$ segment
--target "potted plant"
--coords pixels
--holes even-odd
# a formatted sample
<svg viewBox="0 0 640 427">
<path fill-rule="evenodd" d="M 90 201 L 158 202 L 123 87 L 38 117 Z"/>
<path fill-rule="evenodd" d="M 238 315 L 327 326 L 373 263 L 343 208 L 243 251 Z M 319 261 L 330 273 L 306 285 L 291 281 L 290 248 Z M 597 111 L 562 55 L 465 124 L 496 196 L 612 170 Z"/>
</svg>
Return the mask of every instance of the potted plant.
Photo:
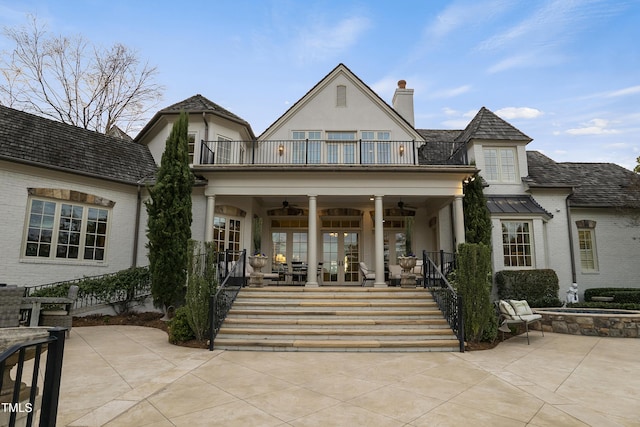
<svg viewBox="0 0 640 427">
<path fill-rule="evenodd" d="M 262 222 L 262 218 L 254 217 L 252 226 L 252 237 L 254 248 L 253 255 L 248 257 L 249 259 L 249 263 L 255 272 L 260 273 L 262 268 L 266 266 L 267 258 L 261 251 Z"/>
</svg>

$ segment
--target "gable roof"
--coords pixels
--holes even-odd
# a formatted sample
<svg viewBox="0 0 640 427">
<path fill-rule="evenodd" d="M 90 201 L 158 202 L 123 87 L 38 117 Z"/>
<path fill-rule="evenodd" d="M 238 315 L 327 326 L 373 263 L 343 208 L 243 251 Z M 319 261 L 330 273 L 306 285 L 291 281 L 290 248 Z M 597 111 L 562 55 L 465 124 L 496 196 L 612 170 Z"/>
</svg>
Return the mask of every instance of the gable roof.
<svg viewBox="0 0 640 427">
<path fill-rule="evenodd" d="M 156 164 L 147 147 L 136 143 L 48 119 L 6 107 L 0 105 L 0 159 L 20 163 L 129 184 L 135 184 L 140 180 L 155 174 Z"/>
<path fill-rule="evenodd" d="M 178 114 L 182 111 L 192 114 L 205 113 L 213 114 L 232 121 L 246 127 L 252 138 L 254 137 L 253 131 L 249 123 L 240 117 L 199 94 L 193 96 L 173 104 L 158 111 L 154 116 L 144 127 L 135 138 L 137 142 L 163 115 L 174 114 Z"/>
<path fill-rule="evenodd" d="M 463 142 L 468 142 L 473 139 L 498 140 L 525 141 L 530 142 L 532 139 L 510 124 L 483 106 L 461 134 L 457 137 L 456 141 Z"/>
<path fill-rule="evenodd" d="M 527 151 L 527 156 L 529 175 L 524 181 L 532 188 L 573 187 L 573 193 L 569 198 L 571 206 L 578 207 L 593 207 L 640 208 L 640 176 L 631 171 L 612 163 L 588 163 L 576 162 L 558 163 L 537 151 Z"/>
<path fill-rule="evenodd" d="M 397 120 L 409 131 L 419 139 L 420 135 L 414 127 L 392 107 L 347 67 L 344 63 L 340 63 L 315 85 L 303 96 L 297 101 L 259 135 L 257 139 L 263 139 L 263 137 L 271 132 L 289 117 L 302 107 L 303 104 L 329 80 L 340 73 L 343 73 L 357 84 L 385 109 L 388 114 Z"/>
</svg>

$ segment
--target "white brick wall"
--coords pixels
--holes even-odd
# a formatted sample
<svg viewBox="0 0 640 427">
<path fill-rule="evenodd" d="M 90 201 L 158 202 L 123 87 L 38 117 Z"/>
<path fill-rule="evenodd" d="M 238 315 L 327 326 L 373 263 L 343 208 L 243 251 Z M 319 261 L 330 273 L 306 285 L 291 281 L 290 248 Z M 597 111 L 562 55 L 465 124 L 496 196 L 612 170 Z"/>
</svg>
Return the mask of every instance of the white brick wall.
<svg viewBox="0 0 640 427">
<path fill-rule="evenodd" d="M 4 162 L 0 162 L 0 219 L 0 234 L 3 242 L 0 246 L 0 283 L 20 285 L 35 285 L 76 278 L 104 274 L 131 267 L 135 224 L 135 212 L 137 196 L 135 187 L 64 173 Z M 67 189 L 96 195 L 115 202 L 109 221 L 107 257 L 105 263 L 101 265 L 77 262 L 73 263 L 66 263 L 53 260 L 26 260 L 21 257 L 25 223 L 28 217 L 27 209 L 28 197 L 27 191 L 28 187 Z"/>
<path fill-rule="evenodd" d="M 629 217 L 620 212 L 613 209 L 572 209 L 572 221 L 574 244 L 576 255 L 577 281 L 581 296 L 585 289 L 596 287 L 640 287 L 640 226 L 631 222 Z M 598 272 L 582 272 L 579 253 L 577 228 L 575 222 L 580 220 L 596 220 L 595 237 L 598 265 Z"/>
</svg>

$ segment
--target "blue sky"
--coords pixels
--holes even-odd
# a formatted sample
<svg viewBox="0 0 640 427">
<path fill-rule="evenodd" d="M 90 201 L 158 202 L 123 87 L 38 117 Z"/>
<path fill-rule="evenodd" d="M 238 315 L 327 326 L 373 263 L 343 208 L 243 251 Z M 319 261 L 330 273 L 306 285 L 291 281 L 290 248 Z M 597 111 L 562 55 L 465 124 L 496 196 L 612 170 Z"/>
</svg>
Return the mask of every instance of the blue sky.
<svg viewBox="0 0 640 427">
<path fill-rule="evenodd" d="M 633 169 L 640 152 L 640 2 L 636 0 L 603 1 L 595 0 L 481 0 L 459 1 L 233 0 L 170 2 L 161 1 L 35 0 L 12 1 L 0 0 L 0 26 L 25 25 L 27 13 L 35 14 L 53 33 L 69 35 L 80 34 L 97 45 L 110 46 L 118 41 L 138 51 L 140 57 L 159 68 L 158 82 L 166 87 L 159 109 L 199 93 L 247 120 L 258 135 L 338 64 L 342 62 L 390 104 L 398 80 L 407 79 L 407 88 L 413 88 L 417 129 L 463 129 L 482 106 L 489 108 L 535 140 L 527 148 L 540 151 L 558 161 L 611 162 Z M 0 49 L 8 49 L 7 41 L 0 38 Z"/>
</svg>

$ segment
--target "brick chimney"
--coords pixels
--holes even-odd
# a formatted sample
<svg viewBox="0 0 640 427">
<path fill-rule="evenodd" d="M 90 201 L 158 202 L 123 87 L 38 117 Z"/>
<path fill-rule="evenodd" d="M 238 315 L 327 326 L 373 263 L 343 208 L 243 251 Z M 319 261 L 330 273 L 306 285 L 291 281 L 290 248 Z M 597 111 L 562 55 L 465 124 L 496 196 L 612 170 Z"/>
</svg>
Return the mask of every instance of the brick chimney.
<svg viewBox="0 0 640 427">
<path fill-rule="evenodd" d="M 414 108 L 413 97 L 414 89 L 406 89 L 406 81 L 401 79 L 398 83 L 398 87 L 394 94 L 392 102 L 393 108 L 413 127 L 415 126 L 414 119 Z"/>
</svg>

